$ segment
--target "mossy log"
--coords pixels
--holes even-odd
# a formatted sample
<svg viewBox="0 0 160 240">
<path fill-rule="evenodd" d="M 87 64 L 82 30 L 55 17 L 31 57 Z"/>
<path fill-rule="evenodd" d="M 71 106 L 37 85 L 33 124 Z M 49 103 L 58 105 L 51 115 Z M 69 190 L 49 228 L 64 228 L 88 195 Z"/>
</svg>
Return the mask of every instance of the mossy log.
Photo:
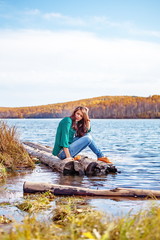
<svg viewBox="0 0 160 240">
<path fill-rule="evenodd" d="M 126 188 L 117 188 L 109 190 L 110 189 L 101 189 L 103 190 L 92 189 L 79 187 L 64 185 L 53 184 L 47 183 L 24 182 L 23 189 L 24 193 L 31 193 L 44 192 L 49 191 L 55 195 L 71 196 L 75 195 L 82 196 L 94 196 L 113 197 L 127 197 L 146 198 L 144 197 L 153 198 L 160 198 L 160 191 L 156 190 L 149 190 Z"/>
<path fill-rule="evenodd" d="M 37 158 L 43 163 L 49 166 L 54 170 L 63 173 L 65 176 L 66 174 L 73 175 L 105 175 L 109 173 L 116 173 L 117 171 L 116 167 L 115 166 L 111 164 L 107 164 L 85 156 L 81 156 L 81 160 L 60 160 L 59 158 L 52 155 L 52 149 L 49 147 L 44 146 L 40 144 L 37 144 L 29 142 L 24 142 L 23 145 L 27 151 L 30 155 Z"/>
</svg>

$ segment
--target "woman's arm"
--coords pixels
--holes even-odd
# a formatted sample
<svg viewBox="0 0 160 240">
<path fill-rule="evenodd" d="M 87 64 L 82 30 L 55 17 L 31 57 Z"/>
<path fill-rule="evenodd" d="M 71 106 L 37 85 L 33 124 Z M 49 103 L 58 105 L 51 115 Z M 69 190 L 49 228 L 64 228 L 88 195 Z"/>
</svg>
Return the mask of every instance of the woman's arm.
<svg viewBox="0 0 160 240">
<path fill-rule="evenodd" d="M 66 158 L 72 158 L 70 154 L 69 149 L 65 147 L 63 147 L 64 153 L 65 151 Z"/>
<path fill-rule="evenodd" d="M 87 129 L 89 130 L 91 126 L 90 124 L 90 120 L 88 118 L 86 125 Z"/>
<path fill-rule="evenodd" d="M 86 107 L 85 106 L 86 112 L 83 117 L 84 117 L 84 121 L 85 119 L 87 129 L 89 130 L 91 126 L 90 127 L 90 123 L 89 114 L 88 116 L 89 109 Z"/>
<path fill-rule="evenodd" d="M 61 131 L 60 145 L 63 149 L 66 156 L 66 158 L 72 158 L 69 151 L 69 133 L 72 122 L 71 118 L 67 117 L 63 119 Z"/>
</svg>

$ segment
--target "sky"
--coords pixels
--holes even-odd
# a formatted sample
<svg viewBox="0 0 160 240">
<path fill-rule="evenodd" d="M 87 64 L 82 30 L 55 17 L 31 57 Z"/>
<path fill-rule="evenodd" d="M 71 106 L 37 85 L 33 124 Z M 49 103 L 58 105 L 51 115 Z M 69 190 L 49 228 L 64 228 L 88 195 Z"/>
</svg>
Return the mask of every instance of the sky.
<svg viewBox="0 0 160 240">
<path fill-rule="evenodd" d="M 160 93 L 160 0 L 63 0 L 0 0 L 0 107 L 9 107 L 32 106 L 71 101 L 87 98 L 102 96 L 139 96 L 146 97 Z"/>
</svg>

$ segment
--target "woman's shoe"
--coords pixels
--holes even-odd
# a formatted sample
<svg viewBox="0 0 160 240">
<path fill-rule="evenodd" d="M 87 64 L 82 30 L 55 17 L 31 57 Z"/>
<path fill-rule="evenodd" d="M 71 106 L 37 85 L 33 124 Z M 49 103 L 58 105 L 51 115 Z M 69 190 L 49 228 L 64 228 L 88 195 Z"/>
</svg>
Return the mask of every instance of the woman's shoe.
<svg viewBox="0 0 160 240">
<path fill-rule="evenodd" d="M 74 157 L 74 160 L 81 160 L 81 157 L 82 156 L 78 155 Z"/>
<path fill-rule="evenodd" d="M 102 157 L 98 158 L 98 160 L 109 164 L 114 164 L 106 157 Z"/>
</svg>

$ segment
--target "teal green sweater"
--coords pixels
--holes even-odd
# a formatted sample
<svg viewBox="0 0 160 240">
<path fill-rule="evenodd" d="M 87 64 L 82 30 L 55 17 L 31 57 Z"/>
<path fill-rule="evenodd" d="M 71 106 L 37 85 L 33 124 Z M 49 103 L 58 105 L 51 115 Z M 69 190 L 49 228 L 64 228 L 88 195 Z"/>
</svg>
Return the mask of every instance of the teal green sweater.
<svg viewBox="0 0 160 240">
<path fill-rule="evenodd" d="M 54 147 L 52 152 L 53 154 L 53 155 L 57 156 L 62 148 L 64 147 L 68 148 L 71 143 L 72 143 L 75 133 L 75 131 L 72 127 L 72 119 L 69 117 L 64 117 L 60 122 L 58 126 L 56 135 Z"/>
</svg>

